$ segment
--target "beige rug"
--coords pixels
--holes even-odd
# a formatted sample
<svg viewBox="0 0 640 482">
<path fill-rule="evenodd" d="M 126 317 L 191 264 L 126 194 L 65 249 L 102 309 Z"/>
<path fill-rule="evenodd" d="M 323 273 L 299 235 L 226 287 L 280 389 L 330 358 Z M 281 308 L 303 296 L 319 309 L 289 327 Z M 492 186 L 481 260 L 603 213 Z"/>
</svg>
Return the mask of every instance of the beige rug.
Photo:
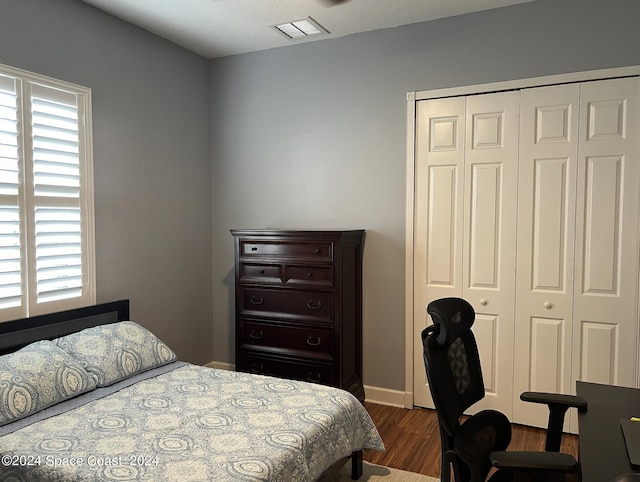
<svg viewBox="0 0 640 482">
<path fill-rule="evenodd" d="M 361 482 L 368 481 L 401 482 L 439 482 L 439 479 L 424 475 L 376 465 L 365 462 L 363 464 L 363 476 L 359 479 Z M 351 464 L 349 460 L 341 469 L 337 474 L 326 478 L 322 478 L 319 482 L 346 482 L 351 481 Z"/>
</svg>

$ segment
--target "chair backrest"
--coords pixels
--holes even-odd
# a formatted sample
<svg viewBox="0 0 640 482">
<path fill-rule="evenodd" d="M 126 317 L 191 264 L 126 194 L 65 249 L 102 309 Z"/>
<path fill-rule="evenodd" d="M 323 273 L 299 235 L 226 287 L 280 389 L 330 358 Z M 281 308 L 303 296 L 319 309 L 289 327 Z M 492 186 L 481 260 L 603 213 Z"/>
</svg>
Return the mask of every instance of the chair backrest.
<svg viewBox="0 0 640 482">
<path fill-rule="evenodd" d="M 477 345 L 471 329 L 475 319 L 475 313 L 472 306 L 465 300 L 458 298 L 443 298 L 430 303 L 426 309 L 435 324 L 422 332 L 425 367 L 432 397 L 443 429 L 452 437 L 459 424 L 459 418 L 469 407 L 484 397 L 485 393 Z"/>
</svg>

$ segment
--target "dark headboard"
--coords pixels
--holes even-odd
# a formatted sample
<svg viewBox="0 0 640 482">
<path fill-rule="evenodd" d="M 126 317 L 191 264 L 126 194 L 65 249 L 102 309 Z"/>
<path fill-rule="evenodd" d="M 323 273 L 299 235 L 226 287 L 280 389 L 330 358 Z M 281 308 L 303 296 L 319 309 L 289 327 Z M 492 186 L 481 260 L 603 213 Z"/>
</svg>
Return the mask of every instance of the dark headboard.
<svg viewBox="0 0 640 482">
<path fill-rule="evenodd" d="M 111 302 L 63 311 L 0 323 L 0 355 L 15 351 L 35 341 L 60 337 L 87 328 L 99 325 L 129 320 L 129 299 Z"/>
</svg>

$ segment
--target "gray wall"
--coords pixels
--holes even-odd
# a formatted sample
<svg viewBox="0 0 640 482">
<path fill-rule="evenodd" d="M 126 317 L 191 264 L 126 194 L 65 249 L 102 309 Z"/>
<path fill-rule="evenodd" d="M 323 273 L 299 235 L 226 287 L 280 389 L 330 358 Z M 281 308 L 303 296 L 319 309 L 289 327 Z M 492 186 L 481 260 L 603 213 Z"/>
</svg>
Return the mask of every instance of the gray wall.
<svg viewBox="0 0 640 482">
<path fill-rule="evenodd" d="M 132 318 L 151 329 L 171 346 L 181 358 L 194 362 L 205 363 L 212 360 L 211 219 L 211 201 L 208 61 L 192 53 L 75 0 L 0 0 L 0 63 L 9 65 L 90 87 L 93 100 L 97 283 L 98 302 L 122 298 L 131 298 Z"/>
<path fill-rule="evenodd" d="M 98 302 L 129 296 L 132 301 L 132 318 L 151 328 L 188 361 L 233 363 L 233 249 L 230 228 L 286 227 L 291 228 L 363 228 L 368 231 L 364 265 L 365 384 L 404 391 L 404 314 L 406 119 L 406 92 L 594 69 L 640 64 L 640 3 L 636 0 L 540 0 L 527 4 L 409 26 L 208 61 L 75 0 L 0 0 L 0 62 L 90 87 L 93 91 Z"/>
<path fill-rule="evenodd" d="M 364 298 L 365 384 L 403 391 L 404 387 L 405 347 L 405 246 L 406 92 L 640 64 L 640 2 L 636 0 L 540 0 L 527 4 L 397 28 L 219 59 L 211 62 L 211 108 L 214 218 L 213 227 L 214 352 L 216 361 L 233 362 L 233 247 L 229 228 L 363 228 L 368 231 L 364 267 Z"/>
</svg>

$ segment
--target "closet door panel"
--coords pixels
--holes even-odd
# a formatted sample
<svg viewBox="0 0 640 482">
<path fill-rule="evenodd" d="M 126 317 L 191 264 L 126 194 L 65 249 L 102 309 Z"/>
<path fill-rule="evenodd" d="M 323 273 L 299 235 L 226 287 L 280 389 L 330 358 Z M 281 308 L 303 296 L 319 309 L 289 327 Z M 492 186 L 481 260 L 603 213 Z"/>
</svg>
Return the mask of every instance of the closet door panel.
<svg viewBox="0 0 640 482">
<path fill-rule="evenodd" d="M 456 261 L 456 215 L 457 179 L 460 174 L 457 166 L 447 165 L 441 166 L 437 165 L 428 167 L 428 196 L 426 200 L 428 212 L 425 258 L 426 285 L 446 289 L 455 289 L 457 278 L 455 270 L 457 265 Z"/>
<path fill-rule="evenodd" d="M 561 374 L 569 367 L 564 366 L 565 356 L 564 340 L 570 332 L 570 325 L 567 320 L 561 319 L 531 317 L 531 339 L 533 359 L 531 365 L 531 384 L 536 387 L 538 391 L 553 393 L 557 393 L 562 391 L 563 380 Z"/>
<path fill-rule="evenodd" d="M 637 78 L 630 78 L 583 83 L 581 95 L 582 110 L 579 152 L 580 167 L 578 181 L 577 206 L 574 329 L 574 360 L 572 382 L 579 380 L 637 387 L 638 301 L 638 223 L 640 199 L 640 116 L 638 111 L 640 83 Z"/>
<path fill-rule="evenodd" d="M 511 417 L 513 401 L 513 344 L 503 340 L 513 340 L 513 314 L 514 306 L 517 174 L 518 162 L 518 91 L 467 97 L 466 114 L 465 184 L 463 254 L 463 297 L 471 303 L 477 315 L 473 329 L 479 347 L 486 394 L 486 398 L 474 406 L 475 412 L 488 407 L 499 410 Z"/>
<path fill-rule="evenodd" d="M 583 211 L 585 215 L 583 238 L 583 252 L 582 266 L 583 278 L 582 283 L 584 295 L 609 295 L 617 297 L 620 295 L 619 288 L 621 270 L 619 253 L 620 245 L 619 241 L 623 227 L 621 216 L 622 198 L 621 187 L 621 176 L 622 158 L 618 156 L 604 156 L 586 158 L 586 182 Z"/>
<path fill-rule="evenodd" d="M 463 98 L 419 101 L 416 107 L 416 147 L 414 251 L 414 356 L 414 405 L 434 408 L 427 383 L 422 354 L 421 331 L 432 323 L 426 312 L 427 303 L 439 298 L 462 295 L 462 244 L 463 220 L 462 213 L 464 181 L 465 103 Z"/>
<path fill-rule="evenodd" d="M 579 84 L 528 89 L 521 91 L 518 199 L 518 245 L 515 325 L 514 388 L 516 395 L 525 391 L 545 391 L 570 393 L 572 299 L 576 180 L 579 109 Z M 542 427 L 546 426 L 548 419 L 547 407 L 523 402 L 514 396 L 514 422 Z"/>
<path fill-rule="evenodd" d="M 499 289 L 500 223 L 502 171 L 502 164 L 492 163 L 490 164 L 476 164 L 472 166 L 471 181 L 471 209 L 469 249 L 469 288 L 488 289 Z"/>
<path fill-rule="evenodd" d="M 553 292 L 567 294 L 567 267 L 571 265 L 566 258 L 568 249 L 567 236 L 567 222 L 572 213 L 567 207 L 568 190 L 572 187 L 567 184 L 567 179 L 569 159 L 565 158 L 533 159 L 533 211 L 532 241 L 533 246 L 532 257 L 532 269 L 529 290 L 536 293 Z"/>
<path fill-rule="evenodd" d="M 580 359 L 575 361 L 579 364 L 584 379 L 594 383 L 611 384 L 611 380 L 615 379 L 617 359 L 618 357 L 618 341 L 619 333 L 618 326 L 613 323 L 592 322 L 583 320 L 580 324 L 582 339 L 580 344 L 581 354 Z"/>
<path fill-rule="evenodd" d="M 482 347 L 479 354 L 486 394 L 487 393 L 495 394 L 498 389 L 500 367 L 498 363 L 500 347 L 498 345 L 498 317 L 479 314 L 476 318 L 474 325 L 474 336 L 479 347 Z"/>
</svg>

